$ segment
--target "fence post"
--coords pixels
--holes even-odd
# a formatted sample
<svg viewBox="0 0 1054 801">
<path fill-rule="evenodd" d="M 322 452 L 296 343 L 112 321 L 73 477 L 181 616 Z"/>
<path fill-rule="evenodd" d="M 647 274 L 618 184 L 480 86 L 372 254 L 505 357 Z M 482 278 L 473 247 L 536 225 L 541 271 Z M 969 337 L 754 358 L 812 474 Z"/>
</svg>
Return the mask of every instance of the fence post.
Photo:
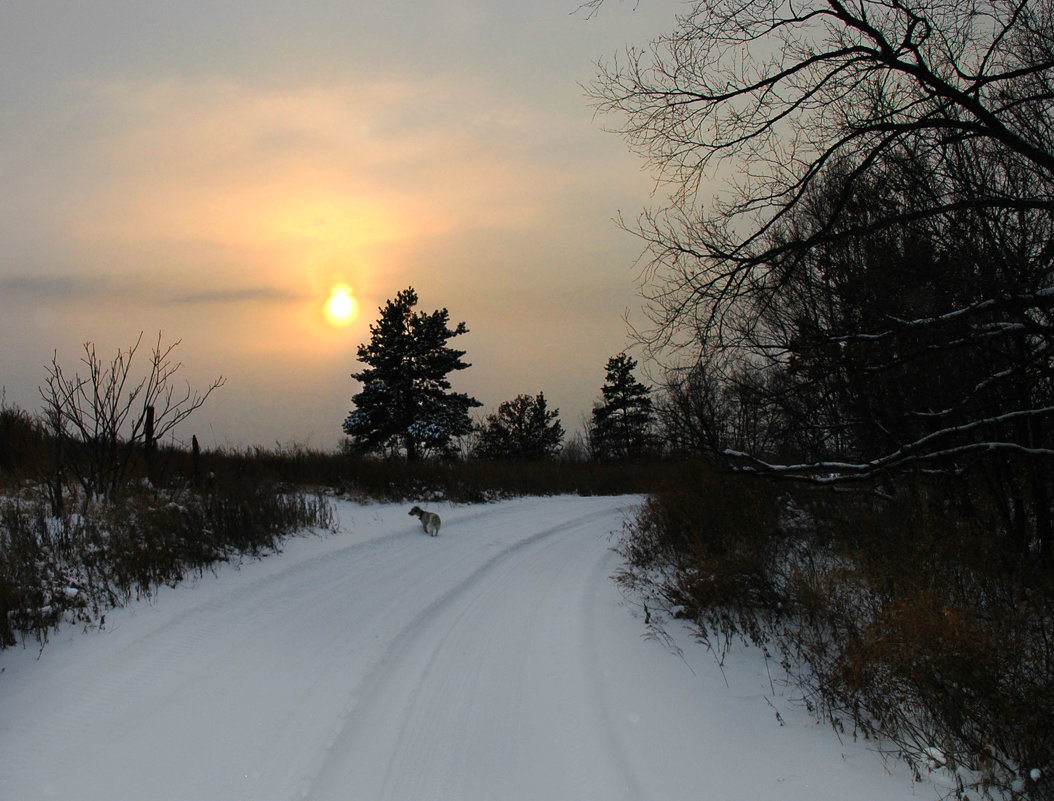
<svg viewBox="0 0 1054 801">
<path fill-rule="evenodd" d="M 200 488 L 201 484 L 201 464 L 200 447 L 196 435 L 192 435 L 192 479 L 195 486 Z"/>
<path fill-rule="evenodd" d="M 146 407 L 145 428 L 144 432 L 145 440 L 145 448 L 148 453 L 154 450 L 155 446 L 154 433 L 154 425 L 155 407 L 151 405 Z"/>
</svg>

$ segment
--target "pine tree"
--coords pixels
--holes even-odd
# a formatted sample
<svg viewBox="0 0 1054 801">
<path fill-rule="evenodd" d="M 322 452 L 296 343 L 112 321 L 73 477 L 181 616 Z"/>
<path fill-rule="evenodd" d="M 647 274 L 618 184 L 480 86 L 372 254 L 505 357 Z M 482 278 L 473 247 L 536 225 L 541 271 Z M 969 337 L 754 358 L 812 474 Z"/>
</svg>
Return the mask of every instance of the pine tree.
<svg viewBox="0 0 1054 801">
<path fill-rule="evenodd" d="M 589 431 L 590 444 L 595 458 L 605 460 L 631 458 L 643 456 L 653 448 L 652 424 L 653 414 L 650 390 L 632 375 L 637 366 L 636 361 L 622 352 L 608 360 L 606 367 L 606 381 L 602 388 L 603 401 L 594 406 Z"/>
<path fill-rule="evenodd" d="M 358 360 L 368 367 L 351 377 L 362 384 L 362 391 L 352 398 L 354 407 L 342 426 L 353 447 L 364 452 L 397 452 L 401 449 L 411 461 L 425 454 L 449 455 L 453 438 L 470 433 L 473 427 L 467 410 L 483 404 L 466 394 L 450 392 L 449 373 L 465 369 L 471 365 L 462 361 L 465 352 L 446 347 L 447 340 L 468 332 L 463 321 L 451 330 L 447 308 L 429 313 L 413 311 L 419 298 L 411 286 L 380 309 L 380 320 L 370 327 L 371 341 L 358 347 Z"/>
<path fill-rule="evenodd" d="M 480 436 L 475 455 L 485 458 L 500 458 L 531 460 L 553 457 L 560 448 L 564 434 L 559 418 L 559 410 L 548 411 L 544 393 L 539 393 L 535 398 L 522 394 L 512 400 L 501 403 L 496 413 L 487 416 L 485 423 L 479 428 Z"/>
</svg>

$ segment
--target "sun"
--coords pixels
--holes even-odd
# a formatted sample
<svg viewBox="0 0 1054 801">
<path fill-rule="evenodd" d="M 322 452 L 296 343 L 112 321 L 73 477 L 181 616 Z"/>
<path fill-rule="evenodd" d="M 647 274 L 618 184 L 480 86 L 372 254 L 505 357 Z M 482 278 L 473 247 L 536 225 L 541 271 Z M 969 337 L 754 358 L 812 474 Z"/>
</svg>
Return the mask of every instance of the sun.
<svg viewBox="0 0 1054 801">
<path fill-rule="evenodd" d="M 345 326 L 352 322 L 356 315 L 356 305 L 349 286 L 343 284 L 337 284 L 332 287 L 330 294 L 324 306 L 324 314 L 329 323 L 335 326 Z"/>
</svg>

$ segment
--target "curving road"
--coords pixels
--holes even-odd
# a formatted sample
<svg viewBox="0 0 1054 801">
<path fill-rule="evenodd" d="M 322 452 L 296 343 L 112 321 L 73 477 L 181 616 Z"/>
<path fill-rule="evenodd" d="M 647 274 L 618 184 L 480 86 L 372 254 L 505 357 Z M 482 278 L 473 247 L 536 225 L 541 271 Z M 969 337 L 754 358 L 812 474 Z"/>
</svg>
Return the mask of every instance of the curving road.
<svg viewBox="0 0 1054 801">
<path fill-rule="evenodd" d="M 283 554 L 230 567 L 109 615 L 102 632 L 63 631 L 41 652 L 16 648 L 0 655 L 0 799 L 90 801 L 181 799 L 424 801 L 679 799 L 705 797 L 727 799 L 910 798 L 910 783 L 885 775 L 875 756 L 858 750 L 849 756 L 828 731 L 806 722 L 780 727 L 760 683 L 763 662 L 746 660 L 737 672 L 746 683 L 729 687 L 709 656 L 689 645 L 682 659 L 647 639 L 608 578 L 618 565 L 610 540 L 638 500 L 633 498 L 519 500 L 477 507 L 434 507 L 445 519 L 438 539 L 425 536 L 403 506 L 339 504 L 340 533 L 289 541 Z"/>
</svg>

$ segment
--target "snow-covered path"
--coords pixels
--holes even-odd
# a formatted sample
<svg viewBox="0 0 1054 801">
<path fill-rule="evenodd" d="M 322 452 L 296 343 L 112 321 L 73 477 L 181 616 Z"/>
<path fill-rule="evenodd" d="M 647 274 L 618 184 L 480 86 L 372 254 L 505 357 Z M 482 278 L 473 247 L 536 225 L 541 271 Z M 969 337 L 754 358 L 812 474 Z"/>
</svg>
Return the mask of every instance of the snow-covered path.
<svg viewBox="0 0 1054 801">
<path fill-rule="evenodd" d="M 0 652 L 0 799 L 86 801 L 234 800 L 491 801 L 742 799 L 893 801 L 933 797 L 933 790 L 912 784 L 905 770 L 885 765 L 861 744 L 843 742 L 771 693 L 763 661 L 754 653 L 740 654 L 721 672 L 707 652 L 685 637 L 683 659 L 648 639 L 608 578 L 619 562 L 608 546 L 636 498 L 521 499 L 483 506 L 433 506 L 445 519 L 439 538 L 426 537 L 403 506 L 338 504 L 341 533 L 288 541 L 283 554 L 230 567 L 109 615 L 102 632 L 63 631 L 38 655 L 34 648 Z M 779 706 L 785 725 L 778 725 L 772 700 Z"/>
</svg>

